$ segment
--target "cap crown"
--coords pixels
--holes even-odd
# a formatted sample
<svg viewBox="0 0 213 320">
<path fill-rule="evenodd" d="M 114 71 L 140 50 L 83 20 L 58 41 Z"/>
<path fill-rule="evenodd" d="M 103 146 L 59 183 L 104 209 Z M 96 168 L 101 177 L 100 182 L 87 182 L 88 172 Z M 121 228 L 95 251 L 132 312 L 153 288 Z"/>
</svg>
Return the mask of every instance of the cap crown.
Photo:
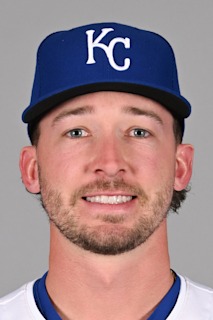
<svg viewBox="0 0 213 320">
<path fill-rule="evenodd" d="M 35 76 L 30 104 L 23 114 L 23 122 L 30 122 L 48 111 L 62 102 L 75 96 L 98 91 L 120 91 L 134 93 L 143 95 L 153 99 L 161 103 L 176 116 L 182 118 L 189 116 L 190 112 L 190 104 L 180 93 L 176 64 L 173 50 L 167 41 L 159 35 L 155 33 L 116 23 L 99 23 L 80 27 L 66 31 L 57 32 L 47 37 L 41 44 L 38 50 Z"/>
</svg>

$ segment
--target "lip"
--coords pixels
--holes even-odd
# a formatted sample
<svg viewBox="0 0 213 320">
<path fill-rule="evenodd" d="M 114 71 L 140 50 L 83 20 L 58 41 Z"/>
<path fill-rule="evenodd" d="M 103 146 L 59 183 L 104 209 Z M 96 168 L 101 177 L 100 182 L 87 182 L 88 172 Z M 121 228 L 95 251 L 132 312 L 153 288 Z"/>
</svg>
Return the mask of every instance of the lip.
<svg viewBox="0 0 213 320">
<path fill-rule="evenodd" d="M 83 196 L 82 199 L 86 202 L 94 203 L 104 205 L 110 204 L 108 205 L 113 205 L 115 204 L 116 206 L 131 202 L 133 200 L 137 197 L 136 196 L 128 194 L 122 193 L 97 193 L 99 194 L 94 194 Z M 107 201 L 110 201 L 109 199 L 107 200 L 106 198 L 111 198 L 111 200 L 112 201 L 116 201 L 116 203 L 111 203 Z M 95 198 L 99 198 L 98 200 L 94 200 Z M 122 199 L 122 198 L 126 198 L 127 200 Z M 112 199 L 115 198 L 117 199 Z M 88 199 L 89 198 L 91 199 Z M 130 198 L 132 199 L 129 199 Z"/>
<path fill-rule="evenodd" d="M 106 196 L 127 196 L 136 197 L 136 195 L 125 192 L 119 191 L 114 192 L 112 191 L 102 191 L 100 192 L 90 193 L 83 195 L 82 199 L 83 198 L 90 197 L 103 196 L 101 195 Z"/>
</svg>

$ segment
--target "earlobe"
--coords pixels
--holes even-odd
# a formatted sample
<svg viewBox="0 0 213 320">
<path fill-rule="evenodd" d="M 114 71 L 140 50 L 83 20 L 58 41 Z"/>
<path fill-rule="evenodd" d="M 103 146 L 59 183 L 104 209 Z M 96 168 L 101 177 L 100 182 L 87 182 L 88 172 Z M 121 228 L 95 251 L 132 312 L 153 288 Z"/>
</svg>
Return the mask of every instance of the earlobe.
<svg viewBox="0 0 213 320">
<path fill-rule="evenodd" d="M 181 144 L 177 147 L 176 160 L 176 168 L 175 179 L 174 188 L 176 191 L 180 191 L 186 188 L 191 178 L 192 174 L 192 167 L 193 161 L 194 149 L 192 145 L 188 144 Z"/>
<path fill-rule="evenodd" d="M 23 183 L 28 191 L 35 194 L 40 192 L 39 180 L 38 173 L 38 167 L 36 154 L 36 150 L 34 146 L 29 146 L 23 148 L 20 155 L 20 160 L 19 164 Z"/>
</svg>

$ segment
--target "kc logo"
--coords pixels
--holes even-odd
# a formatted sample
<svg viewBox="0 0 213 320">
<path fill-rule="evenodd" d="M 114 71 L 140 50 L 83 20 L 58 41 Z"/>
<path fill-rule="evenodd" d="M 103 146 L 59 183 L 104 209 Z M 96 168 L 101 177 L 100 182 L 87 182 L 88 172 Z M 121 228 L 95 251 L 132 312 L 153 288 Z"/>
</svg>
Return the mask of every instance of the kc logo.
<svg viewBox="0 0 213 320">
<path fill-rule="evenodd" d="M 124 38 L 118 37 L 111 40 L 108 46 L 103 43 L 101 43 L 101 40 L 110 32 L 114 31 L 114 29 L 112 28 L 103 28 L 100 34 L 94 41 L 93 37 L 95 30 L 90 30 L 86 31 L 87 36 L 88 54 L 88 59 L 86 63 L 89 64 L 95 64 L 96 62 L 94 58 L 94 47 L 98 47 L 105 51 L 105 53 L 111 66 L 116 70 L 121 71 L 127 70 L 130 66 L 130 59 L 125 57 L 124 61 L 124 65 L 122 66 L 117 65 L 114 59 L 113 52 L 114 54 L 114 48 L 117 43 L 123 43 L 124 47 L 127 49 L 131 48 L 130 47 L 130 39 L 128 38 Z"/>
</svg>

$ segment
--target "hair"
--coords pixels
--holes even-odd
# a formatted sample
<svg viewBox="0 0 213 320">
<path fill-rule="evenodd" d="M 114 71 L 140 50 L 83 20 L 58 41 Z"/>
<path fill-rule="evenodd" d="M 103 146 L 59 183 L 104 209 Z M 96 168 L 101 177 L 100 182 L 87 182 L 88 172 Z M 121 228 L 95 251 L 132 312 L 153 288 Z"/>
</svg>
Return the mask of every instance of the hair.
<svg viewBox="0 0 213 320">
<path fill-rule="evenodd" d="M 187 192 L 191 191 L 189 186 L 184 189 L 180 191 L 173 190 L 173 194 L 170 206 L 170 211 L 177 213 L 181 206 L 182 202 L 186 199 L 187 193 Z M 40 136 L 40 128 L 39 124 L 42 117 L 41 117 L 28 124 L 28 134 L 32 145 L 36 147 L 38 143 Z M 183 128 L 184 128 L 183 124 L 183 120 L 174 117 L 173 128 L 174 135 L 175 139 L 177 145 L 182 143 L 183 133 Z"/>
<path fill-rule="evenodd" d="M 40 135 L 40 129 L 39 125 L 41 118 L 37 118 L 37 119 L 29 123 L 28 126 L 27 131 L 28 129 L 28 134 L 31 144 L 36 147 L 38 144 L 39 139 Z"/>
</svg>

